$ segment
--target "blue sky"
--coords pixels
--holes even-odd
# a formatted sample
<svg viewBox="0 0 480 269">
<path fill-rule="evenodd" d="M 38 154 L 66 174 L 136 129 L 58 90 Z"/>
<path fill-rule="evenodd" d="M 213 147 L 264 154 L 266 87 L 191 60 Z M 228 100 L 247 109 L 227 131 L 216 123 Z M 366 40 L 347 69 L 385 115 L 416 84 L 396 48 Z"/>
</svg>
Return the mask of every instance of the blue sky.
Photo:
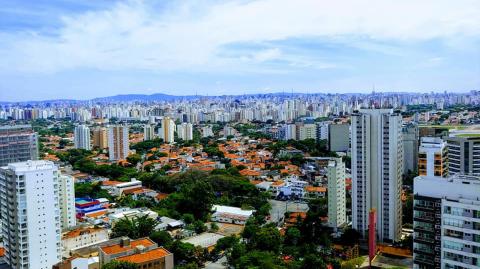
<svg viewBox="0 0 480 269">
<path fill-rule="evenodd" d="M 456 91 L 480 90 L 480 1 L 474 0 L 362 0 L 249 0 L 227 1 L 216 0 L 178 1 L 126 1 L 98 0 L 94 1 L 54 0 L 16 1 L 0 0 L 0 101 L 39 100 L 57 98 L 82 99 L 128 93 L 164 93 L 182 95 L 198 93 L 208 95 L 276 92 L 281 91 L 310 92 L 370 92 L 374 84 L 377 90 L 392 91 Z"/>
</svg>

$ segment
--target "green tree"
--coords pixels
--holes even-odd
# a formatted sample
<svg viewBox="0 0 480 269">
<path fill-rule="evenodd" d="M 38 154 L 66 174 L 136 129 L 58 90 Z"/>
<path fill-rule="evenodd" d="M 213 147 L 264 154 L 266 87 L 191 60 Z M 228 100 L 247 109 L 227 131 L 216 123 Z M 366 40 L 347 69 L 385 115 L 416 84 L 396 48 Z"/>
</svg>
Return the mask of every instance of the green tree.
<svg viewBox="0 0 480 269">
<path fill-rule="evenodd" d="M 249 246 L 254 249 L 265 251 L 269 251 L 277 254 L 280 252 L 282 244 L 282 238 L 280 233 L 276 227 L 272 226 L 266 226 L 260 228 L 252 237 L 249 243 Z"/>
<path fill-rule="evenodd" d="M 206 257 L 204 249 L 200 247 L 196 247 L 192 244 L 182 242 L 176 239 L 171 245 L 169 249 L 174 255 L 175 264 L 182 264 L 195 263 L 200 266 L 205 262 L 205 257 Z"/>
<path fill-rule="evenodd" d="M 168 232 L 164 231 L 155 231 L 150 234 L 149 238 L 160 246 L 164 246 L 167 248 L 172 244 L 173 240 L 171 236 Z"/>
<path fill-rule="evenodd" d="M 244 269 L 258 268 L 267 269 L 281 269 L 286 268 L 278 257 L 278 256 L 270 252 L 254 250 L 247 253 L 239 258 L 235 263 L 235 268 Z"/>
<path fill-rule="evenodd" d="M 325 263 L 323 259 L 319 256 L 314 254 L 308 254 L 304 259 L 302 263 L 301 269 L 312 269 L 310 268 L 322 269 L 327 268 Z"/>
<path fill-rule="evenodd" d="M 340 238 L 340 241 L 342 244 L 351 246 L 357 244 L 359 244 L 359 241 L 361 237 L 361 234 L 356 230 L 352 228 L 347 228 L 343 233 Z"/>
<path fill-rule="evenodd" d="M 138 154 L 132 154 L 130 155 L 125 159 L 134 166 L 141 161 L 142 157 Z"/>
<path fill-rule="evenodd" d="M 296 246 L 299 242 L 301 239 L 301 233 L 299 229 L 295 227 L 292 227 L 288 228 L 285 234 L 285 244 L 287 245 L 291 245 Z"/>
<path fill-rule="evenodd" d="M 111 238 L 126 236 L 130 238 L 135 239 L 148 236 L 151 234 L 157 223 L 156 220 L 152 219 L 147 215 L 133 218 L 132 219 L 127 217 L 121 219 L 114 224 L 112 231 Z"/>
</svg>

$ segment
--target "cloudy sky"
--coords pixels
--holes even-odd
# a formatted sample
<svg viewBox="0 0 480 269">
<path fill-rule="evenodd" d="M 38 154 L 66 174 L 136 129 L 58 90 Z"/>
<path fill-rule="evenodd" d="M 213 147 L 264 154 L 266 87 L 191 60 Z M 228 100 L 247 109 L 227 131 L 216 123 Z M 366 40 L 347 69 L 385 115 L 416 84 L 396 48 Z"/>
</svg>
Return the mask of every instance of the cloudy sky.
<svg viewBox="0 0 480 269">
<path fill-rule="evenodd" d="M 128 93 L 209 94 L 237 94 L 287 91 L 302 92 L 358 92 L 376 90 L 393 91 L 455 91 L 480 90 L 480 1 L 476 0 L 283 0 L 143 1 L 139 0 L 125 1 L 102 0 L 88 1 L 60 0 L 38 0 L 22 1 L 0 0 L 0 101 L 35 100 L 58 98 L 82 99 Z"/>
</svg>

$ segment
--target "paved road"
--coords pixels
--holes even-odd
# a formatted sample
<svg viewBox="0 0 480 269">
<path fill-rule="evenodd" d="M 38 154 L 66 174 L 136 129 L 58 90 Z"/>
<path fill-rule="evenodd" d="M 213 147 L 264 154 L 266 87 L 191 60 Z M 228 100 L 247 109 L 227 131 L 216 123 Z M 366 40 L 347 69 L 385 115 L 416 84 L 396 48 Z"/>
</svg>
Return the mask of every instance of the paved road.
<svg viewBox="0 0 480 269">
<path fill-rule="evenodd" d="M 286 201 L 268 200 L 271 205 L 270 215 L 271 217 L 269 221 L 270 222 L 274 222 L 278 223 L 282 221 L 283 222 L 284 215 L 286 211 L 291 212 L 307 212 L 308 210 L 308 206 L 307 204 L 303 202 L 291 201 Z"/>
</svg>

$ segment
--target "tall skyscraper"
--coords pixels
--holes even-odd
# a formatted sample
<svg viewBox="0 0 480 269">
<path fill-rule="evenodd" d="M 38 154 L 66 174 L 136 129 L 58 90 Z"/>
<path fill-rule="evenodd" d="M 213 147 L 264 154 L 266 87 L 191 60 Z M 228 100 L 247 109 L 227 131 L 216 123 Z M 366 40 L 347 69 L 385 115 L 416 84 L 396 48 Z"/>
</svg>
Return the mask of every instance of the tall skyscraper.
<svg viewBox="0 0 480 269">
<path fill-rule="evenodd" d="M 326 169 L 327 173 L 328 187 L 328 223 L 330 227 L 336 228 L 340 227 L 346 223 L 346 209 L 345 174 L 345 165 L 341 158 L 331 158 L 328 162 Z"/>
<path fill-rule="evenodd" d="M 174 141 L 175 126 L 175 122 L 169 117 L 163 117 L 161 121 L 161 127 L 159 130 L 159 137 L 164 140 L 165 143 L 173 143 Z"/>
<path fill-rule="evenodd" d="M 192 140 L 193 138 L 193 125 L 190 123 L 184 123 L 177 125 L 177 137 L 185 141 Z"/>
<path fill-rule="evenodd" d="M 448 164 L 447 147 L 446 143 L 441 138 L 431 137 L 422 137 L 420 145 L 418 152 L 418 174 L 421 176 L 435 176 L 446 177 L 448 174 Z"/>
<path fill-rule="evenodd" d="M 62 230 L 65 230 L 75 226 L 76 224 L 75 196 L 74 183 L 74 178 L 69 175 L 60 175 L 58 180 L 59 184 L 58 183 L 59 189 L 59 202 L 61 222 L 61 226 Z"/>
<path fill-rule="evenodd" d="M 9 163 L 25 161 L 30 160 L 38 160 L 38 138 L 36 133 L 32 129 L 30 125 L 17 125 L 13 126 L 0 126 L 0 167 L 8 164 Z"/>
<path fill-rule="evenodd" d="M 28 161 L 26 162 L 13 163 L 0 168 L 0 196 L 3 243 L 5 248 L 5 262 L 12 268 L 49 269 L 61 259 L 60 237 L 61 233 L 58 181 L 59 174 L 58 170 L 52 162 L 46 161 Z"/>
<path fill-rule="evenodd" d="M 93 131 L 93 145 L 94 147 L 98 147 L 100 149 L 106 149 L 108 146 L 108 136 L 107 129 L 104 127 L 96 127 Z"/>
<path fill-rule="evenodd" d="M 461 174 L 480 175 L 480 136 L 477 134 L 461 133 L 456 134 L 452 134 L 452 136 L 447 138 L 448 155 L 449 165 L 449 173 L 453 174 L 457 173 Z"/>
<path fill-rule="evenodd" d="M 80 149 L 90 150 L 91 149 L 90 136 L 90 129 L 85 125 L 79 125 L 75 127 L 74 132 L 74 142 L 75 148 Z"/>
<path fill-rule="evenodd" d="M 128 156 L 129 150 L 129 129 L 127 125 L 116 125 L 114 126 L 110 126 L 108 130 L 108 136 L 109 160 L 124 160 Z"/>
<path fill-rule="evenodd" d="M 396 241 L 400 240 L 402 223 L 401 198 L 402 175 L 403 169 L 403 144 L 401 131 L 402 117 L 390 109 L 361 109 L 352 115 L 351 141 L 352 153 L 352 227 L 356 229 L 366 238 L 368 230 L 368 217 L 371 209 L 375 209 L 377 213 L 377 237 L 380 242 Z"/>
<path fill-rule="evenodd" d="M 146 141 L 151 140 L 155 138 L 155 127 L 153 125 L 147 124 L 145 125 L 144 126 L 144 141 Z"/>
<path fill-rule="evenodd" d="M 414 268 L 420 269 L 441 268 L 480 268 L 480 177 L 468 176 L 457 174 L 447 178 L 439 177 L 419 176 L 414 179 L 414 210 L 413 214 L 414 224 Z"/>
</svg>

